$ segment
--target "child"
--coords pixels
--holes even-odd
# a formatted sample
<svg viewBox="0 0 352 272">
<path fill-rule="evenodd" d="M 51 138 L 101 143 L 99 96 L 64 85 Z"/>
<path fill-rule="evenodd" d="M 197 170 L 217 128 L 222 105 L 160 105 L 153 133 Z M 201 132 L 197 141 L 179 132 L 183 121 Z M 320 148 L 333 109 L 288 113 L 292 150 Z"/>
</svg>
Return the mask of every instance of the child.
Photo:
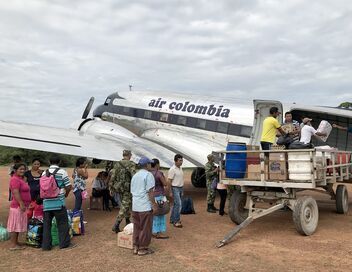
<svg viewBox="0 0 352 272">
<path fill-rule="evenodd" d="M 43 201 L 38 195 L 36 201 L 32 201 L 27 212 L 27 215 L 28 219 L 33 218 L 31 217 L 41 220 L 43 220 L 43 214 L 44 216 L 43 209 Z"/>
</svg>

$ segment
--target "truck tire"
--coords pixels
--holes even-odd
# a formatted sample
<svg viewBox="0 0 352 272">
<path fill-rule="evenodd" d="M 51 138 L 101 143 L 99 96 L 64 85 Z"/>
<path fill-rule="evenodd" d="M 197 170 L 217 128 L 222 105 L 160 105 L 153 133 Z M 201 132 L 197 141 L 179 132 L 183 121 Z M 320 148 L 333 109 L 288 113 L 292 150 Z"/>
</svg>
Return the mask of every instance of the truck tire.
<svg viewBox="0 0 352 272">
<path fill-rule="evenodd" d="M 231 196 L 229 203 L 229 216 L 232 221 L 238 225 L 242 223 L 248 216 L 248 209 L 245 209 L 246 199 L 247 199 L 247 195 L 248 194 L 244 193 L 239 192 L 241 191 L 235 190 Z"/>
<path fill-rule="evenodd" d="M 319 212 L 317 204 L 314 198 L 309 196 L 305 196 L 298 199 L 297 200 L 293 208 L 293 219 L 296 229 L 300 234 L 308 236 L 314 233 L 318 225 L 319 216 Z"/>
<path fill-rule="evenodd" d="M 336 207 L 337 213 L 342 214 L 347 214 L 348 210 L 348 193 L 347 189 L 345 185 L 338 185 L 336 191 Z"/>
<path fill-rule="evenodd" d="M 194 187 L 199 188 L 205 188 L 206 186 L 206 180 L 205 169 L 201 167 L 196 167 L 198 168 L 194 169 L 191 175 L 191 182 Z"/>
</svg>

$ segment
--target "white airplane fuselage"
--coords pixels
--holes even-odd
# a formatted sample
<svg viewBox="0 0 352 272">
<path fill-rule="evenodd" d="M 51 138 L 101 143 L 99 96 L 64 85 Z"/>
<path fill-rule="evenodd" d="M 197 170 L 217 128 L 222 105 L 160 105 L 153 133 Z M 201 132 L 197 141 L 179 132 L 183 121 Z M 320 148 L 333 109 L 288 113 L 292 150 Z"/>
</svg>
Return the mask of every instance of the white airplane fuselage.
<svg viewBox="0 0 352 272">
<path fill-rule="evenodd" d="M 161 95 L 157 93 L 139 92 L 126 92 L 128 93 L 113 94 L 108 97 L 104 105 L 99 106 L 93 113 L 94 117 L 100 117 L 104 120 L 110 121 L 128 129 L 140 137 L 147 139 L 167 148 L 177 153 L 181 153 L 192 163 L 196 166 L 202 166 L 206 163 L 208 154 L 215 150 L 225 149 L 227 142 L 238 142 L 249 143 L 252 131 L 254 112 L 250 101 L 238 100 L 225 100 L 189 95 Z"/>
</svg>

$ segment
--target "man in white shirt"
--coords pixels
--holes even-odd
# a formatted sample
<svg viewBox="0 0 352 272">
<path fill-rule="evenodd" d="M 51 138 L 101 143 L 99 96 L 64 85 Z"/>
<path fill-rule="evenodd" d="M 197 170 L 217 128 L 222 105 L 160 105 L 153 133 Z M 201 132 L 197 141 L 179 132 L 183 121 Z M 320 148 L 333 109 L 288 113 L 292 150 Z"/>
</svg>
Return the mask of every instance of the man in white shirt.
<svg viewBox="0 0 352 272">
<path fill-rule="evenodd" d="M 171 184 L 172 192 L 174 200 L 174 202 L 170 218 L 170 223 L 174 225 L 174 227 L 181 228 L 182 228 L 182 223 L 181 225 L 180 217 L 182 206 L 182 197 L 183 193 L 184 179 L 183 172 L 181 167 L 183 162 L 183 158 L 181 154 L 177 154 L 174 156 L 174 160 L 175 164 L 169 169 L 168 176 L 168 180 Z"/>
<path fill-rule="evenodd" d="M 304 118 L 303 121 L 304 126 L 302 127 L 301 131 L 301 135 L 300 142 L 305 143 L 303 144 L 308 144 L 311 142 L 311 138 L 313 135 L 318 136 L 327 136 L 325 135 L 327 134 L 318 132 L 312 127 L 311 123 L 312 119 L 308 118 Z"/>
</svg>

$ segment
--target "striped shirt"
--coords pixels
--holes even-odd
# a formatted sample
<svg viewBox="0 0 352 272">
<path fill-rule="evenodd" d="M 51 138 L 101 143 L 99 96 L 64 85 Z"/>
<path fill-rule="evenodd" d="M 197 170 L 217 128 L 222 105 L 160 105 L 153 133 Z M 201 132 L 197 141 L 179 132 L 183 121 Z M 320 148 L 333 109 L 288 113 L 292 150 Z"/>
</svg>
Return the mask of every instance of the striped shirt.
<svg viewBox="0 0 352 272">
<path fill-rule="evenodd" d="M 71 186 L 71 185 L 67 172 L 63 169 L 60 168 L 57 173 L 55 174 L 55 178 L 57 182 L 60 189 L 60 192 L 57 198 L 48 199 L 44 199 L 43 202 L 44 211 L 56 210 L 60 210 L 63 207 L 65 207 L 65 194 L 66 192 L 65 187 Z M 51 165 L 48 169 L 50 173 L 54 173 L 55 169 L 59 168 L 57 165 Z M 44 171 L 43 174 L 44 176 L 46 171 Z"/>
</svg>

